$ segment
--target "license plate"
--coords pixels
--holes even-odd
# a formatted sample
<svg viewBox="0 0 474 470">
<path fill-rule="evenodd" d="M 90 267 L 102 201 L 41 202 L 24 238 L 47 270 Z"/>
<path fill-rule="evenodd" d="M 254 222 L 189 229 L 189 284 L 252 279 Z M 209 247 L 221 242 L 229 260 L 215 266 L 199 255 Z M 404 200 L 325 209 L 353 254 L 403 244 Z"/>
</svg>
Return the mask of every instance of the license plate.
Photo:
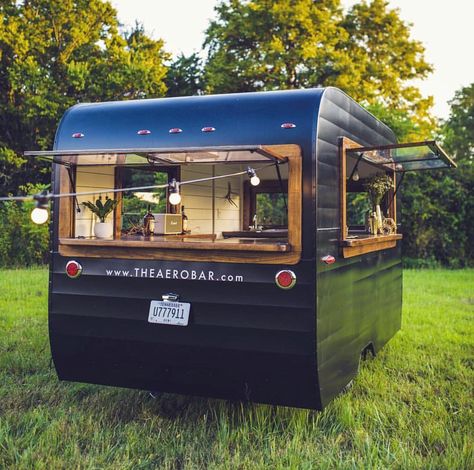
<svg viewBox="0 0 474 470">
<path fill-rule="evenodd" d="M 188 324 L 190 308 L 190 303 L 177 302 L 171 301 L 151 301 L 148 319 L 148 322 L 170 325 L 187 326 Z"/>
</svg>

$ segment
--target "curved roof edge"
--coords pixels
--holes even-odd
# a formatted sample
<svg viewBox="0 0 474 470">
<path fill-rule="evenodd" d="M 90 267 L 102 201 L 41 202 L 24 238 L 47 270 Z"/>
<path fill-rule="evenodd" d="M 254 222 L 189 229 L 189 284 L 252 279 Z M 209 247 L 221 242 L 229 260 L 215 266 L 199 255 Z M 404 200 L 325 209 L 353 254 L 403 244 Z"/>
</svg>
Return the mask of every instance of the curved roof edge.
<svg viewBox="0 0 474 470">
<path fill-rule="evenodd" d="M 325 88 L 303 90 L 277 91 L 136 100 L 78 104 L 68 109 L 61 120 L 56 135 L 54 147 L 57 150 L 84 150 L 92 148 L 133 148 L 148 147 L 161 148 L 194 146 L 298 143 L 307 136 L 314 125 L 314 109 L 318 107 Z M 286 122 L 295 126 L 282 127 Z"/>
<path fill-rule="evenodd" d="M 110 149 L 165 148 L 233 145 L 303 143 L 311 144 L 318 118 L 320 103 L 333 95 L 337 95 L 359 114 L 364 113 L 380 125 L 384 125 L 341 90 L 331 87 L 308 89 L 165 98 L 78 104 L 68 109 L 61 120 L 56 134 L 54 150 L 82 150 L 106 148 Z"/>
</svg>

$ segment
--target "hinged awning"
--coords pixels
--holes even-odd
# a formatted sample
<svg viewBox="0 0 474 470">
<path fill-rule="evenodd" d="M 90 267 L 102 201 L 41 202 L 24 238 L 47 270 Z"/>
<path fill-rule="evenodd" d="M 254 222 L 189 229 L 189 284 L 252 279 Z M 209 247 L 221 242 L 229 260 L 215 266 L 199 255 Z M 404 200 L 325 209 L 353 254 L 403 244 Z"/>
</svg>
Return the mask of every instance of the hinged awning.
<svg viewBox="0 0 474 470">
<path fill-rule="evenodd" d="M 256 145 L 252 146 L 215 147 L 203 148 L 179 148 L 165 149 L 161 148 L 121 149 L 58 150 L 50 151 L 28 151 L 23 154 L 27 156 L 50 160 L 55 163 L 63 164 L 68 166 L 75 165 L 112 165 L 116 166 L 133 165 L 177 165 L 191 163 L 249 163 L 274 161 L 285 159 L 290 148 L 295 146 L 267 146 Z"/>
<path fill-rule="evenodd" d="M 347 155 L 364 161 L 371 165 L 401 173 L 411 171 L 430 170 L 448 168 L 456 168 L 456 164 L 435 141 L 425 141 L 421 142 L 397 144 L 371 147 L 363 147 L 351 148 L 346 150 Z"/>
</svg>

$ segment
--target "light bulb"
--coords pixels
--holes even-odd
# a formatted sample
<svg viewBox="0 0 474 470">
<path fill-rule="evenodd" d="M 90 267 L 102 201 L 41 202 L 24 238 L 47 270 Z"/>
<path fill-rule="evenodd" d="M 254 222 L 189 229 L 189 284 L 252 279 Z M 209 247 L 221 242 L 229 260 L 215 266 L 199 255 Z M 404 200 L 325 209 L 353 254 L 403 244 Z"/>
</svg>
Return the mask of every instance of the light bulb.
<svg viewBox="0 0 474 470">
<path fill-rule="evenodd" d="M 43 224 L 48 220 L 49 214 L 47 208 L 37 207 L 32 210 L 31 215 L 31 219 L 34 223 L 39 225 Z"/>
<path fill-rule="evenodd" d="M 256 175 L 255 175 L 251 177 L 250 180 L 251 185 L 255 186 L 259 185 L 260 181 L 260 178 Z"/>
<path fill-rule="evenodd" d="M 353 181 L 359 181 L 360 177 L 357 168 L 354 172 L 352 177 Z"/>
<path fill-rule="evenodd" d="M 170 204 L 174 205 L 178 205 L 181 201 L 181 196 L 179 192 L 171 192 L 169 196 L 169 200 Z"/>
</svg>

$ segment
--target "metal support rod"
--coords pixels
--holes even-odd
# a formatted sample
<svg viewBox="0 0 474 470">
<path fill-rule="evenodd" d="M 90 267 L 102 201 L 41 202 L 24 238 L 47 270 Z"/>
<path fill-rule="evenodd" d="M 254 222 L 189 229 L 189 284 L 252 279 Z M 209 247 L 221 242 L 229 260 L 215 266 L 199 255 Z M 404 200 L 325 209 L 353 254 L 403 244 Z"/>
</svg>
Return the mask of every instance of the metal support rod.
<svg viewBox="0 0 474 470">
<path fill-rule="evenodd" d="M 66 167 L 70 182 L 73 193 L 76 193 L 76 186 L 75 181 L 72 174 L 72 170 L 70 166 L 66 166 Z M 76 205 L 76 209 L 77 213 L 80 213 L 81 211 L 80 206 L 78 202 L 77 196 L 74 196 L 74 200 Z"/>
<path fill-rule="evenodd" d="M 355 165 L 354 166 L 350 175 L 348 179 L 351 180 L 354 174 L 358 167 L 358 165 L 363 157 L 364 155 L 363 151 L 362 153 L 360 153 Z"/>
<path fill-rule="evenodd" d="M 389 210 L 391 210 L 391 208 L 395 199 L 397 193 L 400 187 L 405 175 L 405 172 L 402 172 L 399 180 L 397 184 L 392 197 L 389 204 L 388 209 Z"/>
</svg>

